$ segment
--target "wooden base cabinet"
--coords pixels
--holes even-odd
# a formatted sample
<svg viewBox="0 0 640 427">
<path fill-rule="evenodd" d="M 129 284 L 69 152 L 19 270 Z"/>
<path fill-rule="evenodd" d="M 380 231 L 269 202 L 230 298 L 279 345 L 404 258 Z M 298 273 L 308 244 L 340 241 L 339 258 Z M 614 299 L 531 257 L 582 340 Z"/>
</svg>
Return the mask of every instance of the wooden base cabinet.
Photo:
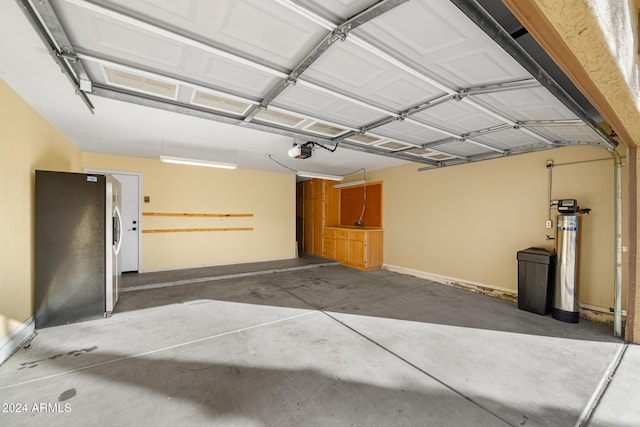
<svg viewBox="0 0 640 427">
<path fill-rule="evenodd" d="M 369 270 L 378 269 L 382 266 L 383 258 L 383 233 L 382 229 L 367 229 L 340 227 L 324 227 L 323 252 L 324 257 L 336 260 L 348 266 L 364 270 Z"/>
</svg>

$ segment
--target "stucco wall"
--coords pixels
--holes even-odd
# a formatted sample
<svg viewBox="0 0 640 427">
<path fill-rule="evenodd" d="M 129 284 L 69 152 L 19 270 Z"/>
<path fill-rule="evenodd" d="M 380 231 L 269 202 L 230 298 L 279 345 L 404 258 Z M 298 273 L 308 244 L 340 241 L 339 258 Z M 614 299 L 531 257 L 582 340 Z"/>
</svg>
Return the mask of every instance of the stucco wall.
<svg viewBox="0 0 640 427">
<path fill-rule="evenodd" d="M 639 145 L 640 139 L 640 58 L 638 54 L 638 18 L 640 7 L 638 0 L 618 0 L 614 1 L 592 0 L 503 0 L 576 84 L 600 111 L 628 145 Z M 556 37 L 560 38 L 569 50 L 570 55 L 559 46 Z"/>
</svg>

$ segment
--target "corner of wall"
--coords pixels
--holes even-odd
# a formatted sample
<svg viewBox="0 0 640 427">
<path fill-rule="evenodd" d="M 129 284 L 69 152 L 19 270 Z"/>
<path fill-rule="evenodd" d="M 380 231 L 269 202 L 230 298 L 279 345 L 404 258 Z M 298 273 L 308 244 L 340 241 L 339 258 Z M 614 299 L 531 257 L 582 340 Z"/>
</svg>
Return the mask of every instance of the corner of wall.
<svg viewBox="0 0 640 427">
<path fill-rule="evenodd" d="M 35 186 L 34 169 L 49 169 L 63 171 L 78 171 L 81 163 L 80 151 L 63 135 L 59 132 L 4 81 L 0 79 L 0 113 L 4 120 L 0 132 L 0 178 L 3 183 L 3 198 L 10 201 L 0 212 L 0 222 L 12 225 L 5 230 L 4 241 L 13 243 L 0 248 L 0 275 L 3 281 L 0 291 L 0 334 L 3 356 L 16 342 L 20 342 L 31 326 L 21 327 L 32 323 L 31 319 L 34 313 L 33 300 L 35 259 L 34 234 L 35 203 L 34 198 Z"/>
<path fill-rule="evenodd" d="M 24 343 L 28 341 L 35 331 L 35 318 L 32 316 L 24 322 L 13 328 L 5 327 L 4 330 L 10 330 L 2 340 L 0 340 L 0 365 L 3 363 L 24 345 Z M 8 319 L 4 319 L 6 324 Z M 1 320 L 4 316 L 0 315 Z"/>
</svg>

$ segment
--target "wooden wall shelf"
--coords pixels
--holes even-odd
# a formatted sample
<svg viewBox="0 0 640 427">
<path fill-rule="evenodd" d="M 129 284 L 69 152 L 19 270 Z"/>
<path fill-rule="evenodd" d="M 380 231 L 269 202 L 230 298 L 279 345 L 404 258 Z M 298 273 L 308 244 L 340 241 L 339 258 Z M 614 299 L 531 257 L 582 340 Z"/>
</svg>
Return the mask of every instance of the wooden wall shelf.
<svg viewBox="0 0 640 427">
<path fill-rule="evenodd" d="M 170 229 L 152 229 L 142 230 L 142 233 L 159 233 L 180 232 L 205 232 L 228 231 L 253 231 L 253 228 L 245 227 L 240 228 L 192 228 Z"/>
<path fill-rule="evenodd" d="M 251 217 L 255 214 L 247 213 L 191 213 L 185 212 L 181 213 L 169 212 L 143 212 L 142 215 L 148 217 L 168 217 L 191 218 L 230 218 Z M 188 232 L 215 232 L 238 231 L 253 231 L 253 227 L 192 227 L 188 228 L 163 228 L 143 229 L 141 233 L 165 233 Z"/>
<path fill-rule="evenodd" d="M 248 213 L 238 213 L 240 214 L 224 213 L 221 214 L 217 213 L 175 213 L 153 212 L 143 212 L 142 216 L 158 216 L 181 217 L 252 217 L 255 215 Z"/>
</svg>

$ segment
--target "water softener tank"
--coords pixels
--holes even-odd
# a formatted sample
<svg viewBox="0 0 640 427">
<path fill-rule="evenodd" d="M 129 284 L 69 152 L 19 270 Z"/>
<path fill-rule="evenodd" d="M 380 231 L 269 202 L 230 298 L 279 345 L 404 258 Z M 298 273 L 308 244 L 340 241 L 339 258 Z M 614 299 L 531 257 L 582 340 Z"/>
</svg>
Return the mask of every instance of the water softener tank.
<svg viewBox="0 0 640 427">
<path fill-rule="evenodd" d="M 561 214 L 556 217 L 556 250 L 557 254 L 555 284 L 555 288 L 552 309 L 552 315 L 555 319 L 566 322 L 575 323 L 579 322 L 578 281 L 578 257 L 580 226 L 580 216 L 576 214 Z"/>
</svg>

